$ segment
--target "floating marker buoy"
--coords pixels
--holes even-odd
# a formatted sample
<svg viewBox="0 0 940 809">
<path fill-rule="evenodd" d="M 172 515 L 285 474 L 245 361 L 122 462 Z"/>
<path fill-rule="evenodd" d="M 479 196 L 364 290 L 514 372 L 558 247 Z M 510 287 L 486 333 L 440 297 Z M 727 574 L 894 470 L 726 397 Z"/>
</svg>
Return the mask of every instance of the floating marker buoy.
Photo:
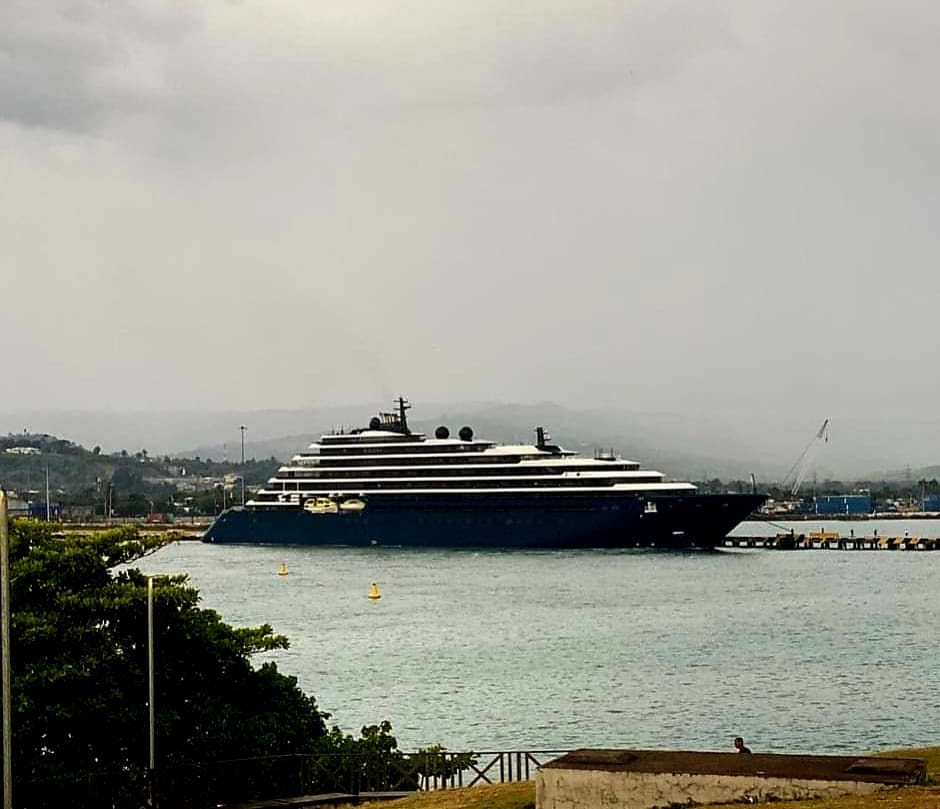
<svg viewBox="0 0 940 809">
<path fill-rule="evenodd" d="M 378 600 L 381 596 L 376 583 L 373 582 L 370 587 L 368 597 L 371 600 Z"/>
<path fill-rule="evenodd" d="M 288 576 L 289 572 L 288 566 L 286 562 L 282 562 L 277 571 L 277 576 Z"/>
</svg>

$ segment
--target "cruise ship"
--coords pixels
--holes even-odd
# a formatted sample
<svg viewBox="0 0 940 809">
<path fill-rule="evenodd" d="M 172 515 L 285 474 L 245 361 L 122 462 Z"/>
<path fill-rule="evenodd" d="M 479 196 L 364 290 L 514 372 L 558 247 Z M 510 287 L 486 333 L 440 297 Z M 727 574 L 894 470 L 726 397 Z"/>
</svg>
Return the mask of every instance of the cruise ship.
<svg viewBox="0 0 940 809">
<path fill-rule="evenodd" d="M 223 511 L 203 537 L 208 542 L 504 548 L 712 548 L 766 499 L 764 494 L 699 494 L 692 483 L 667 481 L 662 473 L 641 468 L 640 463 L 603 452 L 587 458 L 554 444 L 542 426 L 536 428 L 534 444 L 504 445 L 475 437 L 470 427 L 462 427 L 455 438 L 443 425 L 430 437 L 408 428 L 408 401 L 399 397 L 395 411 L 379 413 L 366 428 L 332 432 L 292 458 L 245 505 Z"/>
</svg>

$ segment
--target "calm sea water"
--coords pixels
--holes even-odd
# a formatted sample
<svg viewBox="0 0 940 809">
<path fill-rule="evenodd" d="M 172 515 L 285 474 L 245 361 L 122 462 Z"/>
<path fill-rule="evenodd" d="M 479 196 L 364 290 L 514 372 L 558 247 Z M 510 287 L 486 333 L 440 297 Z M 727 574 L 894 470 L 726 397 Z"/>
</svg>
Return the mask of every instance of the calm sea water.
<svg viewBox="0 0 940 809">
<path fill-rule="evenodd" d="M 291 639 L 291 649 L 271 655 L 348 732 L 358 732 L 361 725 L 388 718 L 405 749 L 439 743 L 453 749 L 563 749 L 586 746 L 728 749 L 732 735 L 743 734 L 754 751 L 833 752 L 940 743 L 940 598 L 940 552 L 722 551 L 711 553 L 628 551 L 484 551 L 223 546 L 189 541 L 172 544 L 141 564 L 145 572 L 187 572 L 209 606 L 234 625 L 269 623 Z M 940 536 L 940 522 L 917 522 L 910 527 L 889 522 L 878 533 Z M 827 522 L 805 528 L 861 532 L 860 524 Z M 366 599 L 373 580 L 383 593 L 378 603 Z M 277 577 L 276 568 L 286 560 L 291 574 Z M 742 526 L 740 533 L 758 533 L 755 526 Z"/>
</svg>

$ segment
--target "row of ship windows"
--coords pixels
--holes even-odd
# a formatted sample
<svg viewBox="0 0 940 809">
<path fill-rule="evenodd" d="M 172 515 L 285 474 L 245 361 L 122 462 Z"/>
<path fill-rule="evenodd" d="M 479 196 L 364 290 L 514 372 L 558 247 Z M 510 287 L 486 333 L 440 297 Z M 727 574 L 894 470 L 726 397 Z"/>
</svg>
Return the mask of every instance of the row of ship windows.
<svg viewBox="0 0 940 809">
<path fill-rule="evenodd" d="M 545 460 L 545 453 L 511 455 L 507 454 L 489 455 L 481 453 L 469 459 L 466 454 L 456 456 L 452 455 L 436 457 L 428 452 L 423 455 L 414 455 L 397 452 L 395 453 L 381 453 L 382 456 L 396 456 L 391 459 L 396 464 L 420 465 L 429 464 L 485 464 L 489 463 L 500 464 L 513 464 L 525 460 Z M 339 457 L 320 454 L 300 455 L 297 463 L 304 464 L 326 466 L 352 466 L 372 462 L 360 456 L 348 457 Z M 379 455 L 379 453 L 368 453 L 368 455 Z"/>
<path fill-rule="evenodd" d="M 501 455 L 481 455 L 470 458 L 466 456 L 451 457 L 417 456 L 404 456 L 373 458 L 349 458 L 323 457 L 316 455 L 301 456 L 292 462 L 293 466 L 320 468 L 359 468 L 377 465 L 417 467 L 425 466 L 474 465 L 516 465 L 523 461 L 545 461 L 546 454 Z M 638 462 L 606 462 L 603 468 L 639 470 L 640 466 Z M 599 468 L 595 465 L 589 468 Z"/>
<path fill-rule="evenodd" d="M 457 454 L 477 453 L 482 452 L 492 445 L 487 443 L 480 443 L 476 444 L 464 444 L 442 445 L 409 444 L 406 448 L 399 444 L 383 445 L 365 445 L 352 447 L 320 445 L 319 455 L 324 456 L 346 456 L 384 454 L 401 454 L 405 451 L 409 454 L 424 454 L 428 453 Z"/>
<path fill-rule="evenodd" d="M 405 434 L 397 435 L 368 436 L 344 434 L 337 435 L 326 435 L 321 437 L 319 444 L 340 444 L 357 443 L 355 444 L 382 443 L 386 444 L 407 442 L 410 443 L 418 443 L 422 440 L 414 436 Z"/>
<path fill-rule="evenodd" d="M 515 488 L 544 486 L 555 487 L 611 486 L 617 483 L 660 483 L 662 479 L 639 480 L 632 478 L 606 478 L 602 479 L 570 478 L 547 480 L 520 477 L 502 480 L 441 480 L 363 481 L 356 481 L 355 488 L 359 490 L 398 489 L 497 488 Z M 282 482 L 269 483 L 264 491 L 321 491 L 325 492 L 334 491 L 338 488 L 336 481 L 301 482 L 292 483 Z"/>
<path fill-rule="evenodd" d="M 479 477 L 508 475 L 513 477 L 552 476 L 559 476 L 566 472 L 598 472 L 597 467 L 584 466 L 582 467 L 527 467 L 523 469 L 508 469 L 500 468 L 474 469 L 460 468 L 431 470 L 426 476 L 435 478 L 456 477 Z M 330 469 L 316 470 L 291 470 L 279 473 L 277 477 L 291 480 L 302 479 L 338 479 L 378 477 L 385 478 L 414 478 L 417 473 L 412 469 L 399 469 L 359 467 L 355 469 L 334 470 Z M 632 471 L 629 467 L 611 466 L 601 470 L 606 473 Z M 658 474 L 633 478 L 638 482 L 652 482 L 660 479 Z"/>
<path fill-rule="evenodd" d="M 486 517 L 479 512 L 474 512 L 473 516 L 461 517 L 457 514 L 444 516 L 425 516 L 419 513 L 413 518 L 417 524 L 439 524 L 443 522 L 456 523 L 476 524 Z M 504 519 L 509 523 L 514 522 L 518 524 L 537 524 L 552 523 L 557 517 L 524 517 L 504 518 L 499 516 L 498 512 L 494 512 L 491 521 L 499 522 Z M 602 512 L 613 511 L 619 511 L 622 507 L 618 504 L 594 506 L 593 510 Z M 285 502 L 272 496 L 266 498 L 260 497 L 258 502 Z M 290 502 L 298 506 L 301 501 L 291 498 Z M 635 500 L 639 498 L 631 498 Z"/>
</svg>

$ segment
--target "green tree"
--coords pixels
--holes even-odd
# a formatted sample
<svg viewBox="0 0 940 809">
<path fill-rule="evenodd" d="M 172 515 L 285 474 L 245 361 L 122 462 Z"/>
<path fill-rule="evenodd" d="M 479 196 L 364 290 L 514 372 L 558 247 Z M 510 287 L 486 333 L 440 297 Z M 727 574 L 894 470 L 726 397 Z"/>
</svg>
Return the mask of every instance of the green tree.
<svg viewBox="0 0 940 809">
<path fill-rule="evenodd" d="M 478 757 L 475 753 L 450 753 L 440 745 L 433 745 L 409 754 L 400 750 L 389 722 L 384 721 L 379 724 L 364 726 L 358 738 L 343 733 L 336 727 L 320 741 L 320 748 L 329 766 L 322 768 L 326 777 L 321 776 L 316 785 L 317 791 L 370 791 L 414 789 L 426 789 L 454 778 L 461 771 L 477 765 Z"/>
<path fill-rule="evenodd" d="M 121 516 L 137 517 L 142 516 L 148 513 L 150 502 L 146 496 L 138 492 L 129 493 L 125 502 L 119 510 Z"/>
<path fill-rule="evenodd" d="M 455 778 L 460 772 L 476 766 L 479 757 L 473 753 L 450 753 L 440 745 L 433 745 L 426 748 L 421 748 L 409 757 L 413 770 L 420 780 L 420 787 L 425 790 L 434 788 L 438 784 L 445 784 Z"/>
<path fill-rule="evenodd" d="M 173 539 L 142 537 L 129 528 L 88 536 L 54 537 L 49 526 L 22 521 L 11 522 L 12 631 L 14 735 L 18 806 L 46 806 L 67 797 L 67 806 L 107 805 L 87 788 L 95 773 L 108 773 L 108 800 L 130 806 L 144 794 L 148 756 L 147 579 L 138 569 L 128 567 Z M 325 716 L 298 687 L 295 678 L 280 674 L 273 663 L 253 667 L 252 654 L 287 647 L 287 640 L 268 627 L 232 628 L 215 611 L 198 608 L 199 595 L 182 574 L 156 580 L 154 592 L 156 742 L 159 769 L 203 761 L 312 751 L 326 735 Z M 60 783 L 65 791 L 56 795 L 53 783 Z"/>
</svg>

